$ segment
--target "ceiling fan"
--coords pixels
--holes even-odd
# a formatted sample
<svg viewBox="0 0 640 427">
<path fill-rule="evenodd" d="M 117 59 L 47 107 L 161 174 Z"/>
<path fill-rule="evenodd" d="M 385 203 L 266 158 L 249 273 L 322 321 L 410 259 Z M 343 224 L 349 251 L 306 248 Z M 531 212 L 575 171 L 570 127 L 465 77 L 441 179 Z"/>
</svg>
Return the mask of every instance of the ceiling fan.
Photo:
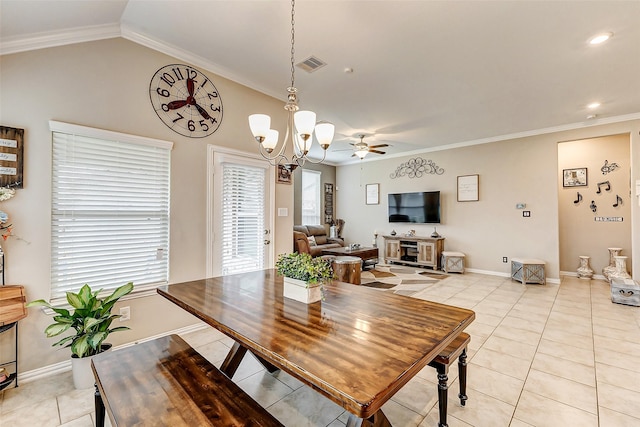
<svg viewBox="0 0 640 427">
<path fill-rule="evenodd" d="M 356 151 L 352 154 L 352 158 L 356 156 L 362 159 L 369 153 L 384 154 L 386 153 L 382 151 L 376 150 L 376 148 L 388 147 L 388 144 L 382 144 L 374 145 L 370 146 L 366 143 L 363 140 L 365 136 L 364 134 L 359 134 L 360 142 L 354 143 L 356 144 L 351 143 Z"/>
</svg>

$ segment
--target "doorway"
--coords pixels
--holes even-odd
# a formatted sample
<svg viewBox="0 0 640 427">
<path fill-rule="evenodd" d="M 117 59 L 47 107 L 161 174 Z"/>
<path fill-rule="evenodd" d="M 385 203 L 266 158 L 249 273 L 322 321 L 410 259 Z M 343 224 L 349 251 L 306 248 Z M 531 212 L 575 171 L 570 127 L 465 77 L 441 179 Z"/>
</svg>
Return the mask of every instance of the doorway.
<svg viewBox="0 0 640 427">
<path fill-rule="evenodd" d="M 270 266 L 273 253 L 271 242 L 272 217 L 271 194 L 273 190 L 271 183 L 272 169 L 268 163 L 245 154 L 215 147 L 211 147 L 208 166 L 212 178 L 207 195 L 208 202 L 207 275 L 209 277 L 259 270 Z"/>
<path fill-rule="evenodd" d="M 575 275 L 580 256 L 590 256 L 590 267 L 594 270 L 594 278 L 603 279 L 602 269 L 609 264 L 609 247 L 623 248 L 621 254 L 631 259 L 631 234 L 630 139 L 629 133 L 574 141 L 559 142 L 558 149 L 559 234 L 560 274 Z M 627 261 L 627 270 L 631 270 L 631 263 Z"/>
</svg>

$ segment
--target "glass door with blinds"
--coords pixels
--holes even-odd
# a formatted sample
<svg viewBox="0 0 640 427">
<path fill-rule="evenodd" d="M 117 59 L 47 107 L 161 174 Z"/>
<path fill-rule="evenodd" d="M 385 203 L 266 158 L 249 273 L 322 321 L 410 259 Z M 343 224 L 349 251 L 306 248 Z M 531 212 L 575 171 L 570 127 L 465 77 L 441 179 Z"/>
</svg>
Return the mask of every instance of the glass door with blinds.
<svg viewBox="0 0 640 427">
<path fill-rule="evenodd" d="M 214 192 L 213 196 L 214 214 L 213 270 L 215 275 L 226 275 L 263 269 L 270 265 L 269 254 L 270 237 L 269 198 L 269 165 L 265 162 L 230 154 L 215 153 L 214 158 Z"/>
</svg>

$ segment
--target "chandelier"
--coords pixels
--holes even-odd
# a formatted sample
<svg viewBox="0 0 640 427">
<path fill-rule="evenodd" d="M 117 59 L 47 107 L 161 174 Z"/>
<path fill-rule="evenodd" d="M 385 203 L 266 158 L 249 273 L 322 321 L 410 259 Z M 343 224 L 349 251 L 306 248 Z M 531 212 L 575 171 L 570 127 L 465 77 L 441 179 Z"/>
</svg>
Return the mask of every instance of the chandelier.
<svg viewBox="0 0 640 427">
<path fill-rule="evenodd" d="M 307 161 L 311 163 L 322 163 L 326 156 L 326 152 L 333 139 L 335 128 L 333 124 L 326 122 L 316 122 L 316 114 L 311 111 L 299 111 L 297 96 L 297 91 L 294 80 L 295 74 L 294 53 L 295 35 L 295 23 L 294 16 L 295 0 L 291 0 L 291 86 L 287 88 L 287 101 L 284 108 L 287 112 L 287 126 L 285 135 L 280 150 L 275 150 L 278 145 L 279 132 L 271 128 L 271 117 L 265 114 L 253 114 L 249 116 L 249 125 L 252 133 L 259 145 L 260 154 L 272 165 L 282 165 L 291 172 L 299 166 L 302 167 Z M 323 150 L 323 158 L 316 162 L 307 156 L 312 145 L 314 131 L 317 142 Z M 287 157 L 286 153 L 288 145 L 291 145 L 291 158 Z"/>
</svg>

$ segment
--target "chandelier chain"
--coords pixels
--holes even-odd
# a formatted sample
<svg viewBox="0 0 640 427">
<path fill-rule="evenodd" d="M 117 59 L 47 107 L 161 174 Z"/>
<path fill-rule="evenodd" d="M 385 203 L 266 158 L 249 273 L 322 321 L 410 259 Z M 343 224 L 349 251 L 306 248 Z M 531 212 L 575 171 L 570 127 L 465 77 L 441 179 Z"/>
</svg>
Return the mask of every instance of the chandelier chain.
<svg viewBox="0 0 640 427">
<path fill-rule="evenodd" d="M 295 0 L 292 0 L 291 3 L 291 87 L 295 87 L 294 80 L 294 75 L 295 71 L 294 64 L 294 55 L 295 51 L 294 47 L 295 39 L 295 30 L 294 28 L 295 24 L 295 20 L 294 18 L 295 14 L 294 10 L 295 4 Z"/>
</svg>

